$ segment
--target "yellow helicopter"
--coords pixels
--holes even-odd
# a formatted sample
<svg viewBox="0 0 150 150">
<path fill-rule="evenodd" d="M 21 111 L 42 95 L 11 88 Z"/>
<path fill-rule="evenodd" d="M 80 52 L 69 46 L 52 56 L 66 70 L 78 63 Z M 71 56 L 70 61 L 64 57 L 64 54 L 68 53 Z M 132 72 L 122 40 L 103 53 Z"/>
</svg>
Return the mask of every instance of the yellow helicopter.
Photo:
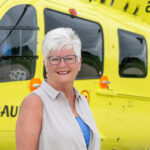
<svg viewBox="0 0 150 150">
<path fill-rule="evenodd" d="M 101 150 L 150 150 L 150 60 L 149 62 L 150 54 L 150 0 L 61 0 L 1 0 L 0 3 L 0 88 L 0 150 L 15 150 L 15 128 L 21 102 L 26 95 L 37 88 L 45 77 L 45 73 L 41 49 L 42 40 L 44 36 L 48 31 L 58 27 L 72 27 L 80 36 L 82 43 L 82 58 L 83 60 L 81 70 L 78 75 L 75 84 L 76 88 L 87 98 L 101 136 L 102 143 Z"/>
</svg>

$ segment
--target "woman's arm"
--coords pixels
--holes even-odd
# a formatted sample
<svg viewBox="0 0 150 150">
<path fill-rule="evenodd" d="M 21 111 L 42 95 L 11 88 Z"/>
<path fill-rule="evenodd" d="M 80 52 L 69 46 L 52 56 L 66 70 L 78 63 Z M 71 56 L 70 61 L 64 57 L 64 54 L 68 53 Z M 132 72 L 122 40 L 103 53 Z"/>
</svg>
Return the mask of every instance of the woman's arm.
<svg viewBox="0 0 150 150">
<path fill-rule="evenodd" d="M 43 105 L 41 100 L 40 97 L 34 94 L 30 94 L 32 95 L 27 96 L 22 103 L 20 110 L 19 115 L 16 126 L 16 150 L 38 150 L 38 148 L 40 133 L 42 124 L 43 114 Z"/>
</svg>

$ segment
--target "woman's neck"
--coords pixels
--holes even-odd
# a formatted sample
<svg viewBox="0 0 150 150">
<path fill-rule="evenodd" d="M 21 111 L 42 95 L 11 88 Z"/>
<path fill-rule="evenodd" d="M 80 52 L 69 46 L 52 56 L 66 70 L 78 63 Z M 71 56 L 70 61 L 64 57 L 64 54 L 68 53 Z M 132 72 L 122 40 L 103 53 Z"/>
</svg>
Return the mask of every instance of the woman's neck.
<svg viewBox="0 0 150 150">
<path fill-rule="evenodd" d="M 49 84 L 54 88 L 59 91 L 63 92 L 67 99 L 73 99 L 71 98 L 75 95 L 74 92 L 73 87 L 73 83 L 60 84 L 60 83 L 57 84 L 52 82 L 51 80 L 47 80 L 48 84 Z"/>
</svg>

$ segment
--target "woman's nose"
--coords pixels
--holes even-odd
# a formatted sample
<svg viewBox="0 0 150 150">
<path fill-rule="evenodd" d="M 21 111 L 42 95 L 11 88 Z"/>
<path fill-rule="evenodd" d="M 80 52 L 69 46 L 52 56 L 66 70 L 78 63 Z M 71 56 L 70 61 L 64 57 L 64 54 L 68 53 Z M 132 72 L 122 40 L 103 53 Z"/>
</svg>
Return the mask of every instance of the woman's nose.
<svg viewBox="0 0 150 150">
<path fill-rule="evenodd" d="M 66 66 L 66 64 L 63 58 L 60 60 L 60 64 L 58 65 L 62 66 Z"/>
</svg>

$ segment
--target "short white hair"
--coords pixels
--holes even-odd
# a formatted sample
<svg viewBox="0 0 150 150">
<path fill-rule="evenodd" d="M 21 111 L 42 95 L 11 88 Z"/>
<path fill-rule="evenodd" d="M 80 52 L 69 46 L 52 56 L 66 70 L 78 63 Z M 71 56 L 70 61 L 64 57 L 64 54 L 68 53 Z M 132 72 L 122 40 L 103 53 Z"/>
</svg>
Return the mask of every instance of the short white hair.
<svg viewBox="0 0 150 150">
<path fill-rule="evenodd" d="M 49 55 L 50 51 L 57 51 L 59 52 L 63 47 L 67 46 L 71 46 L 71 47 L 74 51 L 76 56 L 77 54 L 78 58 L 78 62 L 80 60 L 81 56 L 81 41 L 79 37 L 75 31 L 70 28 L 58 28 L 54 29 L 48 32 L 45 36 L 43 40 L 42 49 L 43 57 L 46 63 L 47 58 Z"/>
</svg>

